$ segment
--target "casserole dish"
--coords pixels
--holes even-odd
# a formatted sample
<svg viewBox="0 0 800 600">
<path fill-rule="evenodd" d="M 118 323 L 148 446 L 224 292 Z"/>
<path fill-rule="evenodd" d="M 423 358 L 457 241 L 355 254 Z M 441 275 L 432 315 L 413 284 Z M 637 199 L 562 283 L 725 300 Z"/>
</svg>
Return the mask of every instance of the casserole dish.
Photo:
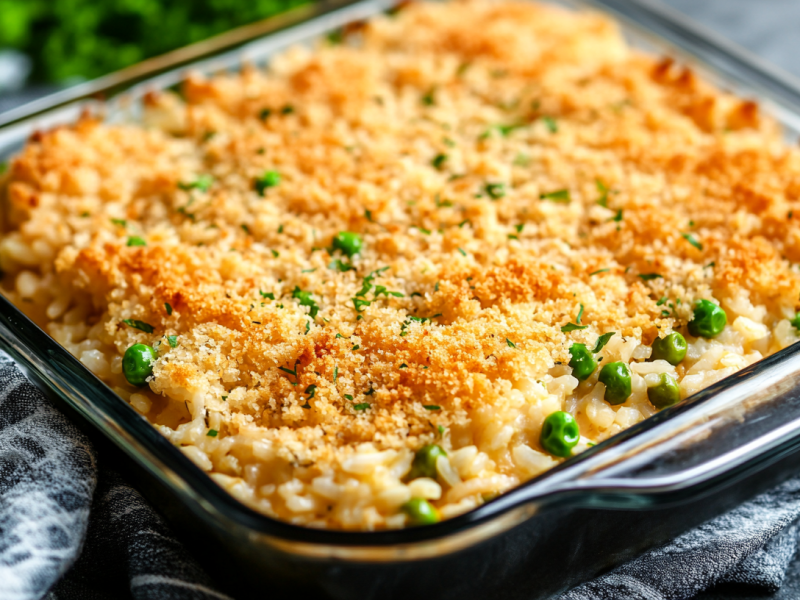
<svg viewBox="0 0 800 600">
<path fill-rule="evenodd" d="M 752 404 L 771 396 L 780 396 L 786 389 L 783 370 L 790 371 L 792 352 L 786 351 L 776 355 L 782 362 L 770 359 L 700 394 L 683 406 L 667 412 L 598 448 L 522 488 L 523 494 L 512 492 L 454 521 L 454 526 L 421 531 L 345 536 L 329 532 L 311 532 L 256 519 L 245 524 L 246 511 L 239 510 L 232 520 L 229 512 L 215 534 L 229 547 L 238 537 L 249 537 L 251 547 L 238 564 L 258 559 L 285 576 L 293 571 L 281 567 L 283 561 L 294 565 L 303 582 L 314 581 L 330 591 L 345 584 L 359 585 L 369 582 L 369 578 L 351 576 L 352 570 L 364 568 L 362 563 L 382 561 L 387 576 L 395 567 L 385 561 L 401 559 L 438 558 L 426 563 L 410 563 L 410 567 L 422 570 L 407 582 L 413 586 L 425 581 L 424 570 L 440 569 L 444 560 L 450 566 L 446 571 L 476 590 L 476 582 L 459 575 L 465 556 L 441 555 L 473 545 L 485 537 L 495 541 L 497 533 L 523 520 L 538 533 L 548 532 L 542 523 L 530 525 L 531 514 L 549 522 L 548 509 L 558 502 L 565 508 L 567 498 L 580 505 L 591 505 L 603 501 L 611 507 L 666 497 L 690 486 L 696 494 L 704 483 L 720 482 L 748 463 L 748 459 L 757 454 L 763 457 L 791 432 L 782 427 L 772 438 L 762 436 L 739 449 L 725 445 L 731 440 L 741 443 L 728 428 L 733 408 L 741 407 L 744 397 Z M 223 512 L 208 502 L 217 494 L 194 487 L 210 485 L 189 480 L 199 474 L 181 473 L 190 490 L 200 491 L 199 509 Z M 119 418 L 117 434 L 129 434 L 129 441 L 142 448 L 143 435 L 131 433 L 137 419 L 130 416 Z M 705 441 L 715 453 L 723 453 L 715 459 L 691 463 L 699 457 L 709 459 L 698 450 Z M 135 102 L 126 107 L 120 100 L 117 112 L 111 111 L 108 118 L 124 117 L 126 112 L 137 109 Z M 649 478 L 626 482 L 633 469 L 646 469 Z M 154 470 L 163 473 L 179 473 L 169 467 L 167 455 Z M 437 581 L 444 591 L 457 591 L 455 582 Z M 535 547 L 553 556 L 552 545 L 543 541 Z M 57 379 L 63 374 L 47 374 L 62 393 L 66 390 Z M 691 454 L 685 455 L 678 450 L 692 440 Z M 299 31 L 289 29 L 283 41 L 297 41 L 290 36 Z M 497 556 L 507 567 L 513 564 L 509 556 Z M 42 348 L 47 345 L 44 337 L 32 345 Z M 159 78 L 160 84 L 168 84 L 170 73 Z M 340 565 L 330 565 L 333 557 L 346 561 Z M 295 554 L 304 554 L 308 561 L 295 561 Z M 315 577 L 308 577 L 308 569 L 319 569 Z M 109 406 L 105 417 L 120 409 Z M 655 465 L 669 470 L 654 473 Z M 748 420 L 757 406 L 743 416 Z M 346 574 L 340 581 L 336 579 L 337 572 Z M 359 4 L 355 8 L 379 7 Z M 570 569 L 570 577 L 581 569 Z M 741 424 L 737 429 L 752 431 Z M 569 528 L 568 518 L 561 525 Z M 213 65 L 203 64 L 205 71 Z"/>
</svg>

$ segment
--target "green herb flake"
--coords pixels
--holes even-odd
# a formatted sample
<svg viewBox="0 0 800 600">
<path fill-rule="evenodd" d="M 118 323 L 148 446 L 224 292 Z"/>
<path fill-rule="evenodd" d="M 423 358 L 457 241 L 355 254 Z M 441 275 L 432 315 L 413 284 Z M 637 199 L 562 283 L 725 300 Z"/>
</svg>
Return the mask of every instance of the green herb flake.
<svg viewBox="0 0 800 600">
<path fill-rule="evenodd" d="M 302 290 L 296 286 L 292 293 L 293 298 L 300 300 L 299 304 L 302 306 L 307 306 L 310 310 L 309 315 L 310 313 L 311 318 L 315 318 L 319 311 L 319 306 L 313 298 L 311 292 Z"/>
<path fill-rule="evenodd" d="M 223 401 L 227 401 L 227 400 L 229 396 L 228 395 L 225 395 L 221 396 L 221 398 Z"/>
<path fill-rule="evenodd" d="M 441 410 L 441 407 L 437 405 L 423 405 L 424 410 L 435 411 Z"/>
<path fill-rule="evenodd" d="M 147 333 L 153 333 L 154 329 L 152 325 L 138 320 L 128 319 L 124 319 L 122 322 L 133 328 L 138 329 Z"/>
<path fill-rule="evenodd" d="M 204 174 L 201 175 L 195 180 L 191 182 L 179 182 L 178 185 L 179 189 L 186 191 L 196 189 L 204 193 L 208 191 L 213 184 L 214 178 L 210 175 Z"/>
<path fill-rule="evenodd" d="M 127 226 L 127 221 L 123 219 L 117 219 L 113 218 L 109 220 L 111 221 L 111 223 L 118 226 L 125 227 Z"/>
<path fill-rule="evenodd" d="M 448 157 L 446 154 L 440 153 L 435 156 L 431 162 L 432 166 L 438 170 L 442 168 L 445 162 L 447 161 Z"/>
<path fill-rule="evenodd" d="M 363 312 L 367 306 L 371 305 L 371 301 L 368 301 L 362 298 L 354 297 L 352 299 L 356 312 Z"/>
<path fill-rule="evenodd" d="M 337 383 L 336 382 L 338 378 L 338 366 L 336 366 L 334 367 L 333 378 L 333 383 Z"/>
<path fill-rule="evenodd" d="M 278 258 L 280 255 L 281 254 L 277 251 L 273 249 L 271 249 L 271 253 L 274 258 Z"/>
<path fill-rule="evenodd" d="M 502 198 L 506 195 L 505 184 L 501 183 L 485 183 L 484 190 L 491 199 L 496 200 Z"/>
<path fill-rule="evenodd" d="M 540 200 L 548 200 L 557 203 L 569 203 L 571 199 L 570 198 L 570 193 L 568 189 L 562 189 L 551 192 L 543 193 L 540 194 Z"/>
<path fill-rule="evenodd" d="M 139 247 L 147 245 L 146 241 L 142 238 L 138 236 L 130 236 L 127 241 L 127 247 Z"/>
<path fill-rule="evenodd" d="M 435 104 L 435 88 L 432 88 L 420 98 L 423 105 L 427 106 L 431 106 Z"/>
<path fill-rule="evenodd" d="M 644 274 L 639 274 L 638 277 L 644 281 L 648 281 L 656 279 L 663 278 L 662 274 L 656 273 L 646 273 Z"/>
<path fill-rule="evenodd" d="M 462 256 L 466 257 L 467 255 L 466 251 L 460 247 L 457 248 L 458 252 L 462 254 Z"/>
<path fill-rule="evenodd" d="M 681 236 L 689 243 L 697 249 L 701 251 L 703 250 L 703 246 L 692 234 L 688 233 L 681 233 Z"/>
<path fill-rule="evenodd" d="M 702 268 L 711 268 L 716 266 L 715 261 L 713 261 L 703 266 L 705 267 Z"/>
<path fill-rule="evenodd" d="M 351 395 L 349 394 L 345 394 L 343 395 L 345 399 L 352 401 L 355 398 Z"/>
<path fill-rule="evenodd" d="M 402 363 L 399 367 L 399 369 L 407 369 L 408 367 L 409 366 L 405 363 Z"/>
<path fill-rule="evenodd" d="M 603 207 L 607 208 L 607 202 L 609 191 L 609 189 L 601 180 L 597 179 L 595 181 L 597 189 L 600 194 L 600 196 L 596 202 L 598 204 Z"/>
<path fill-rule="evenodd" d="M 621 222 L 623 219 L 623 209 L 618 209 L 614 217 L 611 218 L 611 221 L 617 222 Z"/>
<path fill-rule="evenodd" d="M 371 211 L 367 209 L 365 209 L 364 214 L 364 216 L 368 221 L 373 222 L 373 217 Z"/>
<path fill-rule="evenodd" d="M 459 223 L 458 226 L 459 228 L 463 228 L 464 225 L 469 223 L 470 225 L 471 223 L 472 222 L 468 219 L 465 219 Z"/>
<path fill-rule="evenodd" d="M 217 437 L 218 433 L 218 431 L 214 429 L 209 429 L 207 433 L 207 436 L 210 437 Z"/>
<path fill-rule="evenodd" d="M 657 301 L 656 305 L 659 306 L 660 306 L 664 304 L 668 301 L 668 297 L 664 296 Z"/>
<path fill-rule="evenodd" d="M 359 403 L 354 405 L 353 404 L 353 409 L 357 411 L 362 411 L 366 410 L 371 407 L 369 403 Z"/>
<path fill-rule="evenodd" d="M 356 345 L 358 344 L 352 346 L 351 351 L 356 351 L 360 349 L 360 345 Z"/>
<path fill-rule="evenodd" d="M 561 331 L 564 333 L 567 333 L 578 330 L 582 330 L 588 328 L 588 325 L 578 325 L 571 323 L 569 323 L 561 327 Z"/>
<path fill-rule="evenodd" d="M 605 269 L 600 269 L 593 272 L 589 274 L 589 277 L 599 274 L 609 272 L 612 270 L 609 268 L 603 268 Z"/>
<path fill-rule="evenodd" d="M 164 305 L 168 316 L 170 316 L 173 314 L 173 310 L 172 306 L 168 303 L 165 303 Z"/>
<path fill-rule="evenodd" d="M 595 346 L 592 351 L 594 354 L 599 353 L 608 342 L 613 335 L 615 335 L 615 332 L 609 332 L 601 335 L 598 339 Z"/>
<path fill-rule="evenodd" d="M 258 115 L 260 120 L 264 121 L 268 119 L 272 112 L 270 108 L 265 108 L 260 111 Z"/>
<path fill-rule="evenodd" d="M 166 337 L 170 346 L 170 347 L 175 348 L 178 346 L 177 335 L 170 335 Z"/>
<path fill-rule="evenodd" d="M 265 299 L 275 300 L 275 296 L 274 293 L 270 292 L 271 293 L 266 293 L 259 289 L 258 291 L 261 297 Z"/>
<path fill-rule="evenodd" d="M 558 125 L 556 120 L 552 117 L 547 116 L 543 116 L 541 119 L 551 134 L 554 134 L 558 132 Z"/>
<path fill-rule="evenodd" d="M 280 173 L 274 170 L 267 170 L 260 177 L 255 180 L 254 185 L 255 190 L 262 198 L 268 188 L 279 186 L 281 179 Z"/>
<path fill-rule="evenodd" d="M 507 346 L 513 348 L 517 348 L 516 344 L 510 340 L 511 339 L 506 338 Z"/>
</svg>

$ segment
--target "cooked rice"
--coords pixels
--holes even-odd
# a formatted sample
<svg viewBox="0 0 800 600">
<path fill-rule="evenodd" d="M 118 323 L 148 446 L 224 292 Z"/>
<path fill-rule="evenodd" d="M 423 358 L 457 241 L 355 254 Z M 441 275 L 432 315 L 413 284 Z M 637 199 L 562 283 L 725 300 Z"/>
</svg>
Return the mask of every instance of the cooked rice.
<svg viewBox="0 0 800 600">
<path fill-rule="evenodd" d="M 629 49 L 614 23 L 597 14 L 569 12 L 524 2 L 419 4 L 350 32 L 347 43 L 292 49 L 273 59 L 269 69 L 187 79 L 181 99 L 167 92 L 147 98 L 146 126 L 105 124 L 90 118 L 34 136 L 3 178 L 5 233 L 0 244 L 3 292 L 227 490 L 255 510 L 304 526 L 350 529 L 401 528 L 408 518 L 398 509 L 413 496 L 430 499 L 444 519 L 465 511 L 559 463 L 538 444 L 543 419 L 557 409 L 574 413 L 582 429 L 578 452 L 655 413 L 645 393 L 654 373 L 673 373 L 684 397 L 799 339 L 792 324 L 800 288 L 795 262 L 800 255 L 800 152 L 781 143 L 780 129 L 753 104 L 714 89 L 686 69 Z M 600 334 L 614 331 L 602 358 L 631 364 L 634 393 L 623 406 L 608 405 L 597 372 L 581 384 L 571 374 L 568 350 L 573 341 L 593 345 Z M 728 314 L 728 327 L 713 340 L 691 338 L 685 330 L 696 298 L 718 301 Z M 121 373 L 124 350 L 136 342 L 154 345 L 160 355 L 148 387 L 133 388 Z M 653 340 L 676 328 L 687 336 L 690 351 L 681 365 L 648 360 Z M 366 248 L 344 273 L 336 269 L 332 237 L 344 230 L 362 232 Z M 437 442 L 448 452 L 437 462 L 438 478 L 405 480 L 416 449 Z M 270 168 L 280 173 L 280 184 L 258 195 L 252 181 Z M 295 289 L 311 292 L 318 314 L 294 296 Z M 207 191 L 186 185 L 210 174 L 214 182 Z M 125 325 L 124 318 L 152 324 L 153 334 Z M 577 320 L 582 305 L 582 330 L 564 333 L 560 327 Z M 368 274 L 376 273 L 369 292 L 357 297 Z M 147 246 L 126 246 L 129 236 L 141 236 Z"/>
</svg>

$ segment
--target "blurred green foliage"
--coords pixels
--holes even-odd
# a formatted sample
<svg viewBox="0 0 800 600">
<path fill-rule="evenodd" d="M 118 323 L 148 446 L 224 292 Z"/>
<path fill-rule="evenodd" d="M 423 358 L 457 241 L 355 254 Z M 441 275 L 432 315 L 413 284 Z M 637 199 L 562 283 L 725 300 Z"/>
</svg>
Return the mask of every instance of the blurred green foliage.
<svg viewBox="0 0 800 600">
<path fill-rule="evenodd" d="M 78 77 L 93 78 L 182 46 L 201 40 L 235 27 L 271 16 L 307 2 L 306 0 L 0 0 L 0 48 L 17 48 L 33 58 L 32 80 L 58 82 Z"/>
</svg>

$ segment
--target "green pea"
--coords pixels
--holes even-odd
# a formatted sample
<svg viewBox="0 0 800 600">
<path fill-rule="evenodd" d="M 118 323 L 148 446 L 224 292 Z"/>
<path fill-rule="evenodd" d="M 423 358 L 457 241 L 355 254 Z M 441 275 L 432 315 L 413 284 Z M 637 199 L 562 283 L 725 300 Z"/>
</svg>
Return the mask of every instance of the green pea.
<svg viewBox="0 0 800 600">
<path fill-rule="evenodd" d="M 420 498 L 412 498 L 400 508 L 409 518 L 410 525 L 415 526 L 435 524 L 440 520 L 438 512 L 427 500 Z"/>
<path fill-rule="evenodd" d="M 584 381 L 593 373 L 597 366 L 597 363 L 591 351 L 584 344 L 578 343 L 573 343 L 569 350 L 571 357 L 569 365 L 572 369 L 572 375 L 580 381 Z"/>
<path fill-rule="evenodd" d="M 438 445 L 434 444 L 429 444 L 421 448 L 417 451 L 407 478 L 407 480 L 411 480 L 422 477 L 428 477 L 436 480 L 437 473 L 436 466 L 436 461 L 439 456 L 447 456 L 445 450 Z"/>
<path fill-rule="evenodd" d="M 349 257 L 359 254 L 363 246 L 363 238 L 357 233 L 344 231 L 337 234 L 333 239 L 333 249 L 341 250 L 343 253 Z"/>
<path fill-rule="evenodd" d="M 557 411 L 550 414 L 544 421 L 540 436 L 540 443 L 544 450 L 555 456 L 567 458 L 571 456 L 572 450 L 577 444 L 580 438 L 580 434 L 579 427 L 575 419 L 569 412 Z"/>
<path fill-rule="evenodd" d="M 676 379 L 672 376 L 666 373 L 659 374 L 659 381 L 657 385 L 648 388 L 647 392 L 649 401 L 658 409 L 662 409 L 677 403 L 680 399 L 680 390 Z"/>
<path fill-rule="evenodd" d="M 721 333 L 727 323 L 727 316 L 724 310 L 716 304 L 707 300 L 701 299 L 695 303 L 693 319 L 688 324 L 689 331 L 693 336 L 711 338 L 716 336 Z"/>
<path fill-rule="evenodd" d="M 631 394 L 631 373 L 629 367 L 624 362 L 613 362 L 605 365 L 602 369 L 599 375 L 598 380 L 603 383 L 606 387 L 604 398 L 609 403 L 613 405 L 624 403 Z"/>
<path fill-rule="evenodd" d="M 673 332 L 662 338 L 656 338 L 652 345 L 652 360 L 665 360 L 673 365 L 679 364 L 685 357 L 687 350 L 687 343 L 684 337 L 678 332 Z"/>
<path fill-rule="evenodd" d="M 144 386 L 148 377 L 152 375 L 153 371 L 152 365 L 158 357 L 154 349 L 144 344 L 137 343 L 129 347 L 126 351 L 123 357 L 122 364 L 123 372 L 128 382 L 136 386 Z"/>
</svg>

